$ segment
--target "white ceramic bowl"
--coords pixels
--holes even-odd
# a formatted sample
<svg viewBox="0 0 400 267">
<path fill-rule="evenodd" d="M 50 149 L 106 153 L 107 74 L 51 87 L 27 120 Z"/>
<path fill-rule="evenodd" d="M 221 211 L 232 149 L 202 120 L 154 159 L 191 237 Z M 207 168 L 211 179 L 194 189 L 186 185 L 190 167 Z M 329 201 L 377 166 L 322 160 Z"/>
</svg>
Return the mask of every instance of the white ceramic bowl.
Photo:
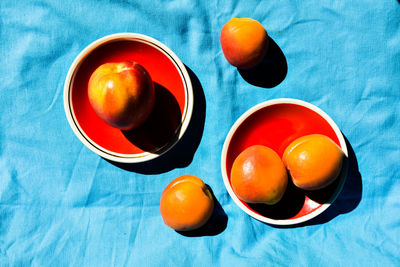
<svg viewBox="0 0 400 267">
<path fill-rule="evenodd" d="M 221 158 L 221 167 L 222 175 L 225 186 L 231 197 L 238 207 L 254 218 L 263 222 L 274 225 L 292 225 L 305 222 L 315 217 L 325 211 L 337 197 L 341 190 L 346 179 L 348 166 L 348 152 L 345 140 L 340 130 L 333 120 L 323 111 L 319 108 L 307 102 L 295 99 L 287 99 L 283 98 L 266 101 L 251 108 L 242 115 L 233 125 L 228 134 L 224 143 Z M 231 165 L 238 154 L 247 147 L 258 144 L 267 146 L 273 149 L 281 156 L 287 145 L 296 138 L 308 134 L 317 133 L 329 135 L 341 148 L 345 154 L 345 158 L 341 173 L 334 183 L 330 188 L 324 189 L 318 192 L 311 193 L 303 192 L 296 188 L 294 191 L 299 193 L 299 208 L 286 216 L 284 211 L 278 209 L 290 209 L 291 195 L 287 196 L 287 203 L 281 205 L 278 203 L 276 207 L 268 207 L 264 204 L 257 205 L 265 205 L 265 211 L 262 207 L 263 213 L 255 210 L 252 205 L 242 201 L 237 197 L 232 188 L 230 181 L 230 171 Z M 304 203 L 302 203 L 301 194 L 304 194 Z M 314 198 L 319 194 L 318 201 Z"/>
<path fill-rule="evenodd" d="M 135 33 L 119 33 L 106 36 L 95 41 L 86 47 L 76 58 L 71 65 L 65 80 L 64 89 L 64 106 L 67 119 L 74 133 L 85 146 L 102 157 L 116 162 L 129 163 L 135 163 L 148 161 L 158 157 L 166 152 L 176 144 L 186 131 L 192 114 L 193 104 L 193 93 L 192 84 L 188 73 L 183 63 L 166 45 L 148 36 Z M 110 59 L 115 60 L 133 60 L 146 67 L 154 81 L 162 85 L 174 83 L 178 85 L 169 87 L 171 95 L 179 96 L 177 100 L 182 115 L 180 125 L 173 140 L 161 148 L 155 151 L 146 151 L 126 142 L 124 135 L 117 129 L 113 129 L 96 119 L 88 106 L 87 93 L 85 88 L 88 76 L 78 72 L 93 70 Z M 108 55 L 98 61 L 93 55 L 103 56 L 101 49 L 107 49 Z M 160 68 L 164 67 L 165 69 L 158 69 L 157 63 L 160 58 Z M 90 60 L 95 63 L 91 66 Z M 121 43 L 121 49 L 117 46 Z M 94 130 L 95 126 L 99 129 Z"/>
</svg>

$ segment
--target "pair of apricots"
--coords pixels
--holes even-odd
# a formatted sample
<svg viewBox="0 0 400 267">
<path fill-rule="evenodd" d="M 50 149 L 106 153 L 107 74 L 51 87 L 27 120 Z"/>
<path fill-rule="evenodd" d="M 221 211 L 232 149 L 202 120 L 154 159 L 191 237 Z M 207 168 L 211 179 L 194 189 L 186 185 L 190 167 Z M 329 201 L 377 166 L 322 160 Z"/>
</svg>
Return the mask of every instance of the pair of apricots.
<svg viewBox="0 0 400 267">
<path fill-rule="evenodd" d="M 287 169 L 295 185 L 306 190 L 319 189 L 331 183 L 338 174 L 342 163 L 342 156 L 340 148 L 327 137 L 317 135 L 313 135 L 295 140 L 286 150 L 282 161 L 273 150 L 263 146 L 254 146 L 247 149 L 240 154 L 233 163 L 231 174 L 231 180 L 232 188 L 241 200 L 251 203 L 258 203 L 275 204 L 283 197 L 288 181 Z M 102 65 L 94 71 L 89 80 L 88 89 L 89 102 L 99 117 L 111 126 L 125 130 L 139 127 L 148 117 L 153 109 L 155 96 L 154 86 L 149 74 L 140 64 L 130 61 L 115 63 L 107 63 Z M 172 181 L 163 191 L 160 202 L 160 211 L 165 224 L 173 229 L 181 231 L 197 229 L 205 224 L 211 216 L 214 208 L 214 200 L 210 190 L 200 178 L 192 175 L 184 175 Z M 220 41 L 223 53 L 229 63 L 241 69 L 249 69 L 255 67 L 261 62 L 268 50 L 268 34 L 262 25 L 253 19 L 243 18 L 233 18 L 225 24 L 221 31 Z"/>
<path fill-rule="evenodd" d="M 319 134 L 311 134 L 299 138 L 293 141 L 285 150 L 282 159 L 279 156 L 275 151 L 265 146 L 260 145 L 256 145 L 249 147 L 239 154 L 233 164 L 230 177 L 233 191 L 242 200 L 248 203 L 264 203 L 270 205 L 275 204 L 281 200 L 286 190 L 289 177 L 292 179 L 294 185 L 304 190 L 318 190 L 326 187 L 332 183 L 339 175 L 343 162 L 343 153 L 340 147 L 327 136 Z"/>
</svg>

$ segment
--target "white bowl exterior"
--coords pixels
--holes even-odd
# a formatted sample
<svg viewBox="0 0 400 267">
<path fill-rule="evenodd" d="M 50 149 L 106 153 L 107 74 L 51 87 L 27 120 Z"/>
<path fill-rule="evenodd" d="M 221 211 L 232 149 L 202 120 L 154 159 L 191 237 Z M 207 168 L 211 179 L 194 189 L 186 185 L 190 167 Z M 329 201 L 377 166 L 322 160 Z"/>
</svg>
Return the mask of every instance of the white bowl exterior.
<svg viewBox="0 0 400 267">
<path fill-rule="evenodd" d="M 116 162 L 127 163 L 135 163 L 148 161 L 160 156 L 165 153 L 170 149 L 178 142 L 185 132 L 189 124 L 192 115 L 194 98 L 193 97 L 193 90 L 191 80 L 186 68 L 179 58 L 175 54 L 175 53 L 162 43 L 155 39 L 145 35 L 134 33 L 116 33 L 101 38 L 93 42 L 80 52 L 71 65 L 67 74 L 64 85 L 64 108 L 67 119 L 73 131 L 78 138 L 84 145 L 97 154 L 102 157 Z M 74 114 L 74 111 L 72 105 L 72 96 L 70 92 L 71 88 L 70 87 L 77 69 L 82 61 L 96 48 L 104 44 L 116 40 L 133 40 L 145 43 L 154 47 L 171 59 L 178 70 L 185 88 L 185 96 L 186 100 L 183 115 L 184 120 L 182 122 L 179 133 L 175 142 L 170 145 L 160 153 L 155 153 L 145 152 L 138 154 L 123 154 L 114 152 L 106 149 L 100 146 L 90 139 L 80 127 Z"/>
<path fill-rule="evenodd" d="M 293 219 L 273 219 L 265 217 L 255 212 L 244 205 L 234 193 L 228 178 L 228 175 L 226 171 L 226 160 L 228 148 L 232 138 L 239 126 L 249 117 L 257 111 L 266 107 L 278 104 L 296 104 L 311 109 L 325 119 L 333 129 L 339 141 L 341 147 L 346 158 L 348 158 L 348 149 L 343 135 L 336 124 L 324 111 L 312 104 L 301 100 L 288 98 L 280 98 L 278 99 L 274 99 L 263 102 L 247 110 L 234 124 L 231 128 L 225 140 L 222 151 L 221 158 L 221 168 L 224 184 L 229 194 L 236 204 L 245 212 L 252 217 L 263 222 L 274 225 L 293 225 L 305 222 L 317 216 L 327 209 L 334 200 L 335 200 L 342 189 L 346 177 L 342 177 L 347 175 L 347 166 L 343 166 L 343 170 L 341 172 L 341 177 L 337 177 L 341 180 L 336 191 L 332 197 L 328 202 L 321 205 L 322 206 L 307 215 Z"/>
</svg>

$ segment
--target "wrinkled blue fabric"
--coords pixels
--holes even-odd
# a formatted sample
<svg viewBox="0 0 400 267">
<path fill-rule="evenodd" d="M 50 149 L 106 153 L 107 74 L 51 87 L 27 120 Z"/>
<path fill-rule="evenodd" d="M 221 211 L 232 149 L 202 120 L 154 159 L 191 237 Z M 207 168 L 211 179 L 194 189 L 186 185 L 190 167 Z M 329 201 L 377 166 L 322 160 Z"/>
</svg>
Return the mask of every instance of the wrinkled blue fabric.
<svg viewBox="0 0 400 267">
<path fill-rule="evenodd" d="M 397 0 L 365 1 L 139 1 L 131 0 L 21 1 L 1 0 L 0 8 L 0 266 L 400 266 L 400 104 L 400 4 Z M 183 145 L 156 163 L 126 168 L 105 160 L 88 149 L 76 138 L 67 121 L 63 106 L 63 84 L 70 65 L 81 50 L 95 40 L 106 35 L 120 32 L 134 32 L 148 35 L 166 44 L 193 73 L 192 78 L 197 88 L 197 112 L 194 116 L 197 121 Z M 351 155 L 348 178 L 339 197 L 327 211 L 308 224 L 285 228 L 274 227 L 257 221 L 240 210 L 229 196 L 224 186 L 220 169 L 221 150 L 227 133 L 237 118 L 249 108 L 263 101 L 280 97 L 297 98 L 318 106 L 331 116 L 348 140 Z M 261 22 L 283 54 L 287 65 L 287 73 L 273 86 L 266 88 L 249 83 L 224 58 L 219 41 L 220 28 L 232 17 L 251 17 Z M 218 217 L 219 230 L 191 235 L 176 232 L 165 226 L 159 212 L 159 199 L 164 188 L 172 179 L 183 174 L 198 175 L 210 186 L 220 206 Z"/>
</svg>

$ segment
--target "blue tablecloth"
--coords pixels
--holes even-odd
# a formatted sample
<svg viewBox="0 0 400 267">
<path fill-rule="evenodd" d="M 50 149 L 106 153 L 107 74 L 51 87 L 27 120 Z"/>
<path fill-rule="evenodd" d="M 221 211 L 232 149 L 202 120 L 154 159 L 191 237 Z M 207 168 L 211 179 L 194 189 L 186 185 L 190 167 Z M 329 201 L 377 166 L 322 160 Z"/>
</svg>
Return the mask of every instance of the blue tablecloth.
<svg viewBox="0 0 400 267">
<path fill-rule="evenodd" d="M 319 266 L 400 266 L 400 104 L 400 4 L 397 0 L 365 1 L 140 1 L 129 0 L 99 1 L 90 0 L 62 1 L 57 0 L 25 1 L 1 0 L 0 8 L 0 266 Z M 88 149 L 76 138 L 67 121 L 63 107 L 63 84 L 70 65 L 81 50 L 93 41 L 106 35 L 120 32 L 136 32 L 158 39 L 172 49 L 191 71 L 196 95 L 194 121 L 183 143 L 160 160 L 150 163 L 126 167 L 106 161 Z M 229 196 L 224 186 L 220 169 L 220 156 L 225 137 L 235 120 L 249 108 L 263 101 L 282 97 L 296 98 L 315 104 L 331 116 L 345 135 L 350 147 L 350 166 L 348 179 L 337 201 L 320 217 L 305 225 L 287 228 L 274 227 L 257 221 L 240 210 Z M 247 80 L 224 59 L 219 40 L 220 29 L 231 17 L 250 17 L 262 22 L 284 60 L 272 68 L 268 82 Z M 172 179 L 183 174 L 199 175 L 211 188 L 219 204 L 212 220 L 214 226 L 201 232 L 186 234 L 177 233 L 164 225 L 159 210 L 160 193 Z"/>
</svg>

